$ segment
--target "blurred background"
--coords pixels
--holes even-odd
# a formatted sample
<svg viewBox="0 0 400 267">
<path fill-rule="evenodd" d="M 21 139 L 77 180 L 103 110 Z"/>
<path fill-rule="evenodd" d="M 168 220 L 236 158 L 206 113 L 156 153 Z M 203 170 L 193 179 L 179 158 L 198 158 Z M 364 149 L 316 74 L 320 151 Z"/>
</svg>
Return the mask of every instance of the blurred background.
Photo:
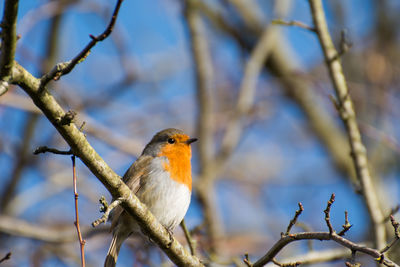
<svg viewBox="0 0 400 267">
<path fill-rule="evenodd" d="M 124 1 L 114 30 L 109 38 L 95 46 L 85 60 L 69 74 L 47 86 L 65 110 L 73 110 L 78 113 L 76 123 L 79 127 L 85 121 L 83 129 L 93 147 L 118 174 L 123 175 L 156 131 L 174 126 L 200 139 L 193 147 L 194 194 L 185 222 L 197 243 L 197 254 L 216 265 L 239 266 L 246 252 L 253 261 L 262 256 L 281 236 L 301 201 L 305 209 L 293 231 L 327 231 L 323 211 L 332 192 L 337 196 L 331 212 L 332 225 L 339 231 L 344 221 L 344 211 L 348 211 L 352 227 L 346 236 L 354 242 L 370 242 L 372 237 L 369 217 L 355 177 L 346 134 L 330 97 L 334 94 L 316 35 L 300 27 L 277 25 L 276 20 L 297 21 L 313 26 L 308 2 L 304 0 L 257 1 L 239 0 L 157 0 L 153 1 Z M 12 87 L 0 100 L 0 258 L 11 250 L 13 256 L 1 266 L 80 266 L 79 245 L 74 224 L 74 202 L 70 156 L 47 154 L 33 155 L 34 149 L 44 145 L 62 150 L 70 149 L 55 129 L 20 88 Z M 400 63 L 400 2 L 393 0 L 325 0 L 324 7 L 332 36 L 339 51 L 344 38 L 353 45 L 341 58 L 368 154 L 381 209 L 386 216 L 400 203 L 399 157 Z M 42 0 L 38 1 L 20 1 L 17 31 L 19 36 L 16 60 L 38 78 L 58 63 L 69 60 L 76 56 L 90 40 L 89 34 L 98 35 L 106 28 L 116 1 Z M 110 194 L 78 159 L 77 166 L 80 220 L 84 238 L 87 266 L 102 266 L 111 238 L 106 224 L 93 230 L 89 224 L 101 216 L 98 200 L 103 194 L 110 201 Z M 172 266 L 160 249 L 139 242 L 133 238 L 122 247 L 118 266 Z M 250 81 L 243 79 L 252 57 L 257 58 L 254 48 L 260 43 L 261 36 L 265 37 L 264 53 L 259 57 L 261 69 Z M 277 256 L 281 260 L 310 251 L 309 243 L 298 242 L 287 247 Z M 311 249 L 323 251 L 340 247 L 332 242 L 314 242 Z M 400 245 L 392 248 L 391 258 L 400 264 Z M 375 266 L 371 258 L 359 257 L 364 266 Z M 344 261 L 340 260 L 316 266 L 344 266 Z M 393 228 L 386 222 L 389 242 L 393 237 Z M 174 234 L 186 245 L 181 229 L 177 229 Z"/>
</svg>

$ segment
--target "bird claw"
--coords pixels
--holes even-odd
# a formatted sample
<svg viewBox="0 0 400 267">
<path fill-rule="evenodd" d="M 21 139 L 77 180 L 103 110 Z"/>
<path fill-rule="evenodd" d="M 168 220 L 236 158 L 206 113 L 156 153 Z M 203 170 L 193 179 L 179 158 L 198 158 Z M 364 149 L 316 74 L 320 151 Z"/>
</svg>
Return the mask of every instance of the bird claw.
<svg viewBox="0 0 400 267">
<path fill-rule="evenodd" d="M 169 242 L 166 246 L 166 247 L 168 250 L 171 246 L 174 240 L 173 233 L 173 231 L 171 229 L 167 228 L 165 228 L 167 231 L 169 235 Z"/>
</svg>

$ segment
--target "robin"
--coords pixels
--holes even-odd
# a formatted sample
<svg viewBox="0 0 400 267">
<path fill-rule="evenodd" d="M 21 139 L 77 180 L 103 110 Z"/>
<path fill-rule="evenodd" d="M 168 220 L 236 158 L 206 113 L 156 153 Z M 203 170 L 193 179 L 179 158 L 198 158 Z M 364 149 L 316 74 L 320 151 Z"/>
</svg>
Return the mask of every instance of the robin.
<svg viewBox="0 0 400 267">
<path fill-rule="evenodd" d="M 158 132 L 145 147 L 141 155 L 130 167 L 123 176 L 123 180 L 136 196 L 143 202 L 162 225 L 171 233 L 174 228 L 181 222 L 185 215 L 190 204 L 192 184 L 191 171 L 191 144 L 198 140 L 195 138 L 191 138 L 182 131 L 174 128 L 170 128 Z M 118 206 L 113 211 L 111 215 L 111 228 L 113 235 L 104 265 L 106 267 L 115 266 L 120 248 L 123 242 L 133 233 L 138 233 L 140 229 L 137 223 L 122 207 Z"/>
</svg>

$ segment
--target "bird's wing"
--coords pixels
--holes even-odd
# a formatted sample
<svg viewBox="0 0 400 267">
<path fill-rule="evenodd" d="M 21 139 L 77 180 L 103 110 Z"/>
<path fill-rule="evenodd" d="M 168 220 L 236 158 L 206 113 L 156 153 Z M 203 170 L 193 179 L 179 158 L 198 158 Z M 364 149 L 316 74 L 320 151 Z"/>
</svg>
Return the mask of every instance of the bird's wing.
<svg viewBox="0 0 400 267">
<path fill-rule="evenodd" d="M 140 183 L 141 177 L 148 175 L 150 168 L 150 164 L 153 157 L 145 155 L 142 155 L 134 162 L 126 172 L 123 177 L 124 182 L 131 190 L 135 195 L 140 188 Z M 120 206 L 116 206 L 112 212 L 111 217 L 111 231 L 117 225 L 119 218 L 124 211 L 124 209 Z"/>
</svg>

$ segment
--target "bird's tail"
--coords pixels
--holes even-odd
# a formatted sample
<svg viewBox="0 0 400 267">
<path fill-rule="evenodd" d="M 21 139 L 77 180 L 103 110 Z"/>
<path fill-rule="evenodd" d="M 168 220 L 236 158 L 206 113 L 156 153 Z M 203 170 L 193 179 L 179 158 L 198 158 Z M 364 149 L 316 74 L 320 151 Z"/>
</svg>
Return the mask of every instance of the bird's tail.
<svg viewBox="0 0 400 267">
<path fill-rule="evenodd" d="M 116 265 L 117 260 L 118 256 L 121 246 L 124 241 L 128 236 L 122 235 L 118 232 L 120 231 L 115 231 L 108 251 L 107 256 L 105 260 L 104 267 L 115 267 Z"/>
</svg>

